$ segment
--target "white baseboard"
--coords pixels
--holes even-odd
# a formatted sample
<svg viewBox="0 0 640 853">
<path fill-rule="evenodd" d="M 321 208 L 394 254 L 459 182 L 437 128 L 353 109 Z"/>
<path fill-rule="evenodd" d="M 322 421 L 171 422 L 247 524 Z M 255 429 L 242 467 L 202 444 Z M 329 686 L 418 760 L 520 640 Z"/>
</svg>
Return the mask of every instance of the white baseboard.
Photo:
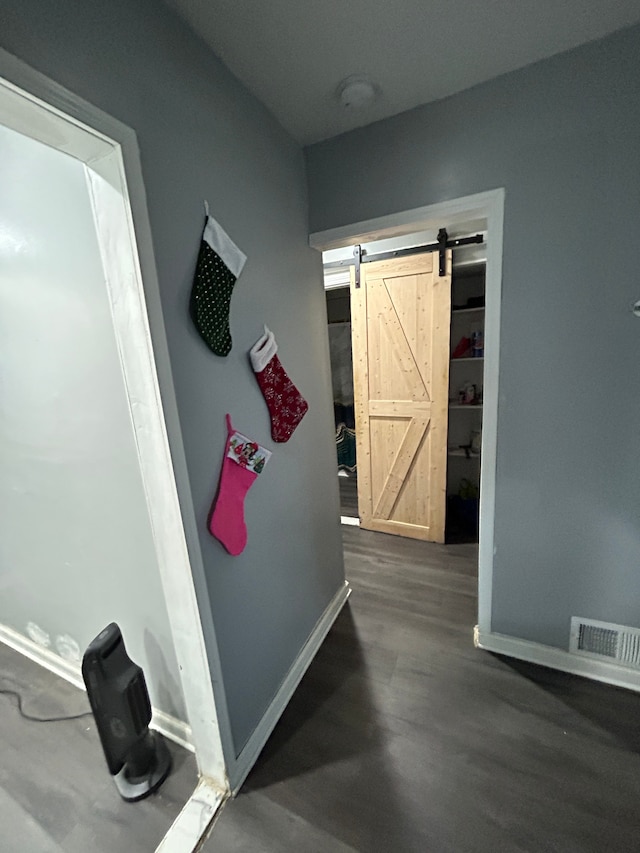
<svg viewBox="0 0 640 853">
<path fill-rule="evenodd" d="M 191 727 L 185 722 L 156 708 L 152 708 L 152 720 L 150 724 L 150 728 L 154 729 L 173 742 L 192 752 L 195 752 L 192 736 Z"/>
<path fill-rule="evenodd" d="M 233 794 L 237 793 L 254 764 L 290 700 L 294 692 L 352 591 L 347 580 L 338 591 L 322 615 L 289 671 L 277 693 L 236 761 L 231 780 Z"/>
<path fill-rule="evenodd" d="M 359 518 L 345 516 L 341 516 L 340 519 L 342 525 L 360 526 L 360 522 Z"/>
<path fill-rule="evenodd" d="M 0 642 L 8 646 L 81 690 L 86 691 L 81 672 L 81 662 L 66 660 L 47 648 L 38 644 L 11 628 L 0 624 Z M 191 736 L 191 730 L 188 724 L 160 710 L 153 708 L 151 727 L 170 740 L 193 752 L 194 748 Z"/>
<path fill-rule="evenodd" d="M 83 691 L 85 688 L 80 669 L 80 663 L 75 661 L 68 661 L 44 646 L 38 644 L 13 629 L 0 624 L 0 641 L 56 675 L 64 679 Z"/>
<path fill-rule="evenodd" d="M 603 661 L 570 653 L 563 650 L 541 644 L 496 633 L 488 633 L 480 631 L 477 626 L 474 632 L 474 644 L 479 648 L 518 659 L 612 685 L 640 692 L 640 672 L 609 661 Z"/>
<path fill-rule="evenodd" d="M 216 816 L 227 795 L 219 790 L 207 779 L 203 777 L 199 781 L 193 793 L 168 831 L 156 849 L 155 853 L 193 853 L 201 848 L 203 843 L 208 836 Z"/>
</svg>

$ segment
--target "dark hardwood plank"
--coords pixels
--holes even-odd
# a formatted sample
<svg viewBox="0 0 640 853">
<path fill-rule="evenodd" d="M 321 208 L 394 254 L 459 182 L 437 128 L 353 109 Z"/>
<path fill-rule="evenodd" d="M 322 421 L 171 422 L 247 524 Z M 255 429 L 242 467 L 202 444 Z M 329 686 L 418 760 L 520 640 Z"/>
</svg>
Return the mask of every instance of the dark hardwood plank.
<svg viewBox="0 0 640 853">
<path fill-rule="evenodd" d="M 377 853 L 519 853 L 626 853 L 640 848 L 640 697 L 636 694 L 478 651 L 471 642 L 476 613 L 476 545 L 439 546 L 344 527 L 346 568 L 355 591 L 311 666 L 239 796 L 225 807 L 204 850 L 220 853 L 228 851 L 362 851 Z"/>
<path fill-rule="evenodd" d="M 92 717 L 56 723 L 33 723 L 20 718 L 13 698 L 0 694 L 0 850 L 5 853 L 112 853 L 119 850 L 128 853 L 147 853 L 154 850 L 193 791 L 198 779 L 194 755 L 169 743 L 174 762 L 173 771 L 158 793 L 139 803 L 129 804 L 121 800 L 108 773 Z M 81 713 L 89 708 L 85 693 L 0 643 L 0 688 L 16 689 L 22 694 L 24 711 L 41 717 Z"/>
</svg>

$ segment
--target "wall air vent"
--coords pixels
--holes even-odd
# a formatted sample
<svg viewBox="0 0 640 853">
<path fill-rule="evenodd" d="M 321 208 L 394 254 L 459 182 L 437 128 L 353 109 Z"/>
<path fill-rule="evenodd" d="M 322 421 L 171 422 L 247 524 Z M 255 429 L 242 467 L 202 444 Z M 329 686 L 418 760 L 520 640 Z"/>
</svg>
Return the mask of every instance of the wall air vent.
<svg viewBox="0 0 640 853">
<path fill-rule="evenodd" d="M 599 659 L 608 659 L 620 665 L 640 670 L 640 629 L 576 617 L 572 617 L 571 622 L 570 652 L 581 655 Z"/>
</svg>

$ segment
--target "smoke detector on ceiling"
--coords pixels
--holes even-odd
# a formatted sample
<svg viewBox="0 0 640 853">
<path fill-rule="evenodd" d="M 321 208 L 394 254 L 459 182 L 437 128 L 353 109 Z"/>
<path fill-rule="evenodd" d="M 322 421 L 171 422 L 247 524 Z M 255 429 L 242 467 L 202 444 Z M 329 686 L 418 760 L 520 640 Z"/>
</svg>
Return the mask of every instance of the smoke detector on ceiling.
<svg viewBox="0 0 640 853">
<path fill-rule="evenodd" d="M 338 86 L 336 92 L 337 98 L 344 109 L 353 110 L 360 110 L 369 106 L 379 96 L 379 88 L 368 78 L 363 75 L 351 75 L 343 80 Z"/>
</svg>

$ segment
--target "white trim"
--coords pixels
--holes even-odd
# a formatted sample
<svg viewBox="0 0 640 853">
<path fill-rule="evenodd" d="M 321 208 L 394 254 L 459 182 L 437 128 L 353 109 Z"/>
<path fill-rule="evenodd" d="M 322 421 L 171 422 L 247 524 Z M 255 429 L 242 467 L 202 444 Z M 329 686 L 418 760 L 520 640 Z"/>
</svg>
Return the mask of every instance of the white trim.
<svg viewBox="0 0 640 853">
<path fill-rule="evenodd" d="M 174 646 L 199 769 L 221 789 L 228 787 L 210 664 L 219 672 L 214 630 L 208 621 L 212 658 L 208 658 L 194 584 L 194 573 L 204 574 L 197 538 L 193 534 L 188 480 L 169 361 L 140 160 L 135 132 L 0 49 L 0 112 L 2 123 L 79 159 L 86 166 L 119 353 L 128 394 L 130 411 Z M 183 484 L 184 522 L 190 526 L 191 562 L 189 557 L 175 478 Z M 169 416 L 173 445 L 177 452 L 172 460 L 164 411 Z M 216 691 L 226 715 L 221 678 L 216 678 Z M 146 311 L 153 312 L 155 355 Z M 162 366 L 164 409 L 155 364 Z"/>
<path fill-rule="evenodd" d="M 640 672 L 612 662 L 593 659 L 541 644 L 496 633 L 488 633 L 476 628 L 474 635 L 475 645 L 481 649 L 587 678 L 608 684 L 640 692 Z"/>
<path fill-rule="evenodd" d="M 504 213 L 505 192 L 503 188 L 488 194 L 486 201 L 488 235 L 485 298 L 482 437 L 481 455 L 478 578 L 478 621 L 481 629 L 488 632 L 491 628 L 493 577 L 498 426 L 502 272 Z"/>
<path fill-rule="evenodd" d="M 225 776 L 225 764 L 219 739 L 217 715 L 188 554 L 156 371 L 141 274 L 135 250 L 136 245 L 127 194 L 122 156 L 118 145 L 106 164 L 106 157 L 100 162 L 102 175 L 87 165 L 87 174 L 115 333 L 127 394 L 158 563 L 188 713 L 196 746 L 200 770 L 223 786 Z"/>
<path fill-rule="evenodd" d="M 153 715 L 150 727 L 154 729 L 176 744 L 191 752 L 195 753 L 191 729 L 188 723 L 181 720 L 154 707 L 152 710 Z"/>
<path fill-rule="evenodd" d="M 482 431 L 478 587 L 478 621 L 483 631 L 490 632 L 491 622 L 494 547 L 495 509 L 499 388 L 500 322 L 505 191 L 501 188 L 422 207 L 311 234 L 309 240 L 311 246 L 320 251 L 324 251 L 437 228 L 442 226 L 487 231 L 487 246 L 484 377 L 483 402 L 483 427 Z"/>
<path fill-rule="evenodd" d="M 203 235 L 203 239 L 209 246 L 222 260 L 237 279 L 240 275 L 247 259 L 246 255 L 240 250 L 219 223 L 212 216 L 207 216 L 207 219 Z"/>
<path fill-rule="evenodd" d="M 36 643 L 29 638 L 24 636 L 10 627 L 0 624 L 0 642 L 18 652 L 32 661 L 84 691 L 85 687 L 80 668 L 80 662 L 66 660 L 50 650 Z"/>
<path fill-rule="evenodd" d="M 286 676 L 278 691 L 263 715 L 261 720 L 238 757 L 234 770 L 233 795 L 238 791 L 254 764 L 290 700 L 294 692 L 352 591 L 348 581 L 345 581 L 325 610 Z"/>
<path fill-rule="evenodd" d="M 201 848 L 202 843 L 207 839 L 214 820 L 221 806 L 226 798 L 226 794 L 218 789 L 207 778 L 201 778 L 193 793 L 156 849 L 155 853 L 193 853 Z"/>
<path fill-rule="evenodd" d="M 360 526 L 360 519 L 355 517 L 340 516 L 340 521 L 342 525 Z"/>
<path fill-rule="evenodd" d="M 444 226 L 450 227 L 457 226 L 463 227 L 469 231 L 488 230 L 483 222 L 486 218 L 488 209 L 496 202 L 496 194 L 504 195 L 504 189 L 497 189 L 421 207 L 310 234 L 309 241 L 311 247 L 321 251 L 326 251 L 360 243 L 372 242 L 397 236 L 403 236 L 414 232 L 432 230 Z"/>
<path fill-rule="evenodd" d="M 341 269 L 336 271 L 332 270 L 324 272 L 324 287 L 325 291 L 330 291 L 340 289 L 346 289 L 350 287 L 350 271 L 348 267 L 347 269 Z"/>
<path fill-rule="evenodd" d="M 79 661 L 69 661 L 7 626 L 0 624 L 0 642 L 16 651 L 55 675 L 63 679 L 82 691 L 87 692 L 81 672 L 81 665 Z M 194 752 L 190 726 L 185 722 L 153 707 L 152 714 L 151 728 L 158 731 L 170 740 L 190 751 Z"/>
<path fill-rule="evenodd" d="M 226 772 L 210 675 L 177 492 L 156 371 L 141 274 L 135 251 L 135 238 L 127 196 L 122 157 L 118 146 L 107 165 L 105 157 L 100 163 L 102 175 L 87 165 L 87 174 L 115 331 L 154 539 L 159 569 L 186 703 L 201 771 L 223 786 Z"/>
<path fill-rule="evenodd" d="M 269 362 L 277 352 L 278 349 L 274 334 L 264 325 L 265 332 L 252 347 L 249 353 L 252 366 L 254 372 L 258 373 L 264 370 Z"/>
</svg>

